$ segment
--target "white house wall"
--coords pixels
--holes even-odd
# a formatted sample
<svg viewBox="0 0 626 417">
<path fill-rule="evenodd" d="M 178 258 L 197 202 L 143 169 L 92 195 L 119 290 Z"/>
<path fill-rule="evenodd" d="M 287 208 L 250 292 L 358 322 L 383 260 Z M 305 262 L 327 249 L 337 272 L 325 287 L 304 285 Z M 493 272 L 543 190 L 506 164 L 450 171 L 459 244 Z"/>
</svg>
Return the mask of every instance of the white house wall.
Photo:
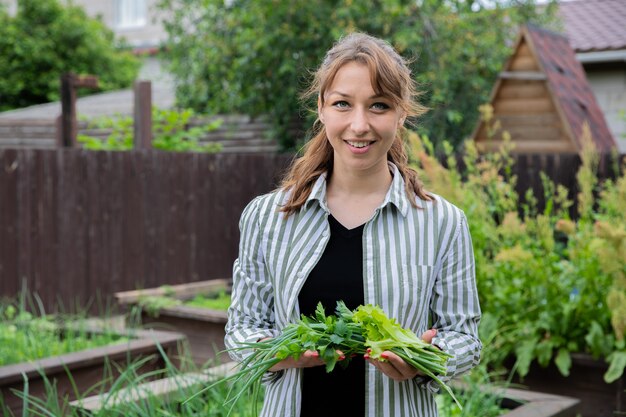
<svg viewBox="0 0 626 417">
<path fill-rule="evenodd" d="M 117 0 L 71 0 L 72 3 L 83 7 L 88 15 L 95 17 L 100 16 L 105 24 L 114 31 L 117 36 L 125 39 L 131 45 L 138 48 L 152 48 L 157 47 L 167 39 L 167 34 L 161 23 L 163 19 L 163 14 L 156 9 L 157 0 L 122 0 L 125 1 L 138 1 L 145 2 L 147 14 L 144 24 L 132 27 L 121 27 L 118 23 L 117 14 L 115 9 Z M 8 7 L 9 13 L 15 14 L 17 7 L 17 0 L 0 0 L 0 4 L 3 4 Z"/>
<path fill-rule="evenodd" d="M 167 34 L 161 23 L 163 16 L 156 8 L 157 0 L 134 0 L 137 1 L 144 1 L 147 14 L 145 23 L 138 26 L 123 27 L 118 24 L 115 8 L 115 4 L 117 0 L 73 0 L 74 4 L 82 6 L 86 11 L 88 15 L 95 16 L 101 16 L 105 24 L 115 31 L 117 36 L 125 39 L 132 45 L 136 47 L 156 47 L 167 39 Z"/>
<path fill-rule="evenodd" d="M 587 71 L 587 78 L 591 88 L 594 92 L 599 105 L 603 112 L 608 125 L 622 153 L 626 153 L 626 115 L 620 114 L 626 111 L 626 69 L 620 69 L 617 70 Z"/>
</svg>

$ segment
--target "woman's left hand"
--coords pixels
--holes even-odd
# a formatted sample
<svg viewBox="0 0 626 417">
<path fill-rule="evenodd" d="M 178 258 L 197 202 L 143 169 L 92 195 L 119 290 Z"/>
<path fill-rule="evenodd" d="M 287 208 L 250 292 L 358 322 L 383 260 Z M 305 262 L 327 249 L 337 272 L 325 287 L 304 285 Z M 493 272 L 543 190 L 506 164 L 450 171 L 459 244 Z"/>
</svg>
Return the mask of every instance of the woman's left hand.
<svg viewBox="0 0 626 417">
<path fill-rule="evenodd" d="M 396 381 L 403 381 L 412 379 L 419 375 L 423 374 L 412 366 L 406 363 L 402 358 L 390 351 L 384 351 L 381 355 L 383 361 L 370 358 L 368 354 L 365 355 L 365 359 L 369 361 L 374 366 L 390 378 Z M 435 329 L 431 329 L 422 334 L 422 339 L 427 343 L 432 343 L 432 340 L 437 333 Z"/>
</svg>

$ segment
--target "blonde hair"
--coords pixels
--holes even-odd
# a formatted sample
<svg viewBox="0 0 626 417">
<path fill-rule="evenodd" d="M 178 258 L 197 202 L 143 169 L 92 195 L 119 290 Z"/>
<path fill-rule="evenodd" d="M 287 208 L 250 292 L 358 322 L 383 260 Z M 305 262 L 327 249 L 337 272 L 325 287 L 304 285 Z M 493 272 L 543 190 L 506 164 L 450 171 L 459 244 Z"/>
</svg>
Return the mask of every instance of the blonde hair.
<svg viewBox="0 0 626 417">
<path fill-rule="evenodd" d="M 344 65 L 351 62 L 357 62 L 368 66 L 371 76 L 371 84 L 376 93 L 389 99 L 404 112 L 407 118 L 417 117 L 428 110 L 416 101 L 419 94 L 407 63 L 388 42 L 363 33 L 352 33 L 339 40 L 327 53 L 322 63 L 316 72 L 312 84 L 301 96 L 305 99 L 317 97 L 324 106 L 324 94 L 331 85 L 339 69 Z M 313 136 L 303 148 L 303 155 L 295 159 L 280 185 L 281 190 L 292 190 L 288 200 L 280 210 L 288 215 L 296 213 L 306 201 L 316 180 L 326 171 L 331 176 L 333 165 L 333 149 L 327 138 L 325 127 L 318 118 L 313 125 Z M 415 194 L 421 199 L 431 201 L 432 197 L 426 193 L 416 171 L 408 166 L 408 159 L 403 140 L 406 129 L 403 125 L 399 128 L 393 143 L 387 155 L 387 159 L 396 165 L 405 182 L 407 194 L 413 206 L 416 206 Z"/>
</svg>

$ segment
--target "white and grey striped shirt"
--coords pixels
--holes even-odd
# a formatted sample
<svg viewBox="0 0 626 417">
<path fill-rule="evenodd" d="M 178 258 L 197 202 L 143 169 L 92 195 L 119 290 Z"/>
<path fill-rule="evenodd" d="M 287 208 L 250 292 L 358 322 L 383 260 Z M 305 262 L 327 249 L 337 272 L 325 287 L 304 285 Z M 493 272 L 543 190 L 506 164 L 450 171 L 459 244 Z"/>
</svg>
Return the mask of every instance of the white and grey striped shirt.
<svg viewBox="0 0 626 417">
<path fill-rule="evenodd" d="M 419 335 L 432 326 L 439 331 L 432 343 L 452 355 L 444 381 L 468 371 L 478 363 L 482 346 L 477 329 L 481 314 L 476 287 L 473 250 L 465 215 L 461 210 L 437 195 L 434 202 L 418 200 L 419 209 L 412 206 L 406 194 L 404 181 L 396 167 L 390 163 L 393 181 L 384 201 L 365 225 L 363 233 L 363 279 L 365 302 L 381 306 L 388 315 Z M 241 342 L 252 342 L 265 337 L 276 337 L 283 327 L 299 318 L 298 294 L 309 273 L 320 259 L 330 236 L 325 176 L 321 176 L 315 184 L 308 199 L 299 212 L 288 217 L 277 209 L 287 200 L 287 193 L 279 190 L 256 198 L 244 209 L 240 222 L 241 237 L 238 257 L 234 264 L 232 298 L 226 330 L 226 348 L 234 348 Z M 366 417 L 437 417 L 437 409 L 433 394 L 439 389 L 434 380 L 424 383 L 419 379 L 396 383 L 367 363 L 366 370 Z M 261 417 L 299 417 L 301 401 L 301 369 L 290 369 L 269 375 L 266 379 L 266 395 Z M 232 359 L 241 360 L 245 352 L 231 352 Z M 325 398 L 321 387 L 320 399 Z"/>
</svg>

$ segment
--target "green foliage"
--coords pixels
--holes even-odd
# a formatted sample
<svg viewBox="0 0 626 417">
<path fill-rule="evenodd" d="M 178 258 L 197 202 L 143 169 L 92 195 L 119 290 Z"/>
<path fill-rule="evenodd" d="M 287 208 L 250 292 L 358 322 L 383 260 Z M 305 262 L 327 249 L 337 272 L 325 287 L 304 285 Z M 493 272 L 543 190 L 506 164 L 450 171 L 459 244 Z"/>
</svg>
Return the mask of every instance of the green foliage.
<svg viewBox="0 0 626 417">
<path fill-rule="evenodd" d="M 27 311 L 17 303 L 5 303 L 0 306 L 0 366 L 26 362 L 63 354 L 122 342 L 124 339 L 112 333 L 90 333 L 85 325 L 77 318 L 44 315 L 38 316 Z"/>
<path fill-rule="evenodd" d="M 218 386 L 183 404 L 183 400 L 190 397 L 209 382 L 219 377 L 224 371 L 217 368 L 195 369 L 193 373 L 187 373 L 176 367 L 162 349 L 159 359 L 155 354 L 127 363 L 123 368 L 107 362 L 100 382 L 90 387 L 78 386 L 72 378 L 73 395 L 80 401 L 94 395 L 100 395 L 101 407 L 87 411 L 75 405 L 71 406 L 67 392 L 61 390 L 55 379 L 50 379 L 43 375 L 44 392 L 37 395 L 29 395 L 27 383 L 21 391 L 13 392 L 26 405 L 22 416 L 29 417 L 39 416 L 56 417 L 82 417 L 87 414 L 93 417 L 125 416 L 130 417 L 164 416 L 193 417 L 201 416 L 226 417 L 231 412 L 231 417 L 253 417 L 259 415 L 252 410 L 261 406 L 250 401 L 241 402 L 232 408 L 225 401 L 230 390 L 239 388 L 241 384 Z M 167 364 L 165 369 L 146 371 L 146 366 L 159 360 L 164 360 Z M 155 379 L 163 380 L 167 377 L 169 385 L 163 384 L 161 389 L 172 390 L 165 394 L 154 388 Z M 14 417 L 3 405 L 2 394 L 0 394 L 0 412 L 3 416 Z"/>
<path fill-rule="evenodd" d="M 452 391 L 440 378 L 447 372 L 446 364 L 451 355 L 420 339 L 409 329 L 404 329 L 393 319 L 388 317 L 380 307 L 369 304 L 358 306 L 355 310 L 351 310 L 341 301 L 337 301 L 335 314 L 326 314 L 322 303 L 318 303 L 315 313 L 310 316 L 302 315 L 301 319 L 284 327 L 279 336 L 254 342 L 244 342 L 230 351 L 243 351 L 244 359 L 238 363 L 236 371 L 225 378 L 209 385 L 193 395 L 188 401 L 217 385 L 227 382 L 243 383 L 242 388 L 229 394 L 226 402 L 235 405 L 251 390 L 254 398 L 258 397 L 264 375 L 276 364 L 289 357 L 297 359 L 308 350 L 317 351 L 325 364 L 326 372 L 332 372 L 338 364 L 343 367 L 348 366 L 353 356 L 368 354 L 373 358 L 383 361 L 382 350 L 389 350 L 433 380 L 451 396 L 459 407 L 462 407 Z"/>
<path fill-rule="evenodd" d="M 147 296 L 143 295 L 138 298 L 137 306 L 148 314 L 153 317 L 158 317 L 162 309 L 179 306 L 181 305 L 200 308 L 216 310 L 226 311 L 230 305 L 231 299 L 230 294 L 225 290 L 221 290 L 217 293 L 207 294 L 197 294 L 191 299 L 185 301 L 181 300 L 172 292 L 168 292 L 168 286 L 163 286 L 159 288 L 166 290 L 163 295 L 153 296 Z"/>
<path fill-rule="evenodd" d="M 222 291 L 214 297 L 208 297 L 204 295 L 200 294 L 196 295 L 193 299 L 184 302 L 184 305 L 195 307 L 204 308 L 214 310 L 226 311 L 230 307 L 231 299 L 230 294 L 225 291 Z"/>
<path fill-rule="evenodd" d="M 128 87 L 138 72 L 140 63 L 138 59 L 115 41 L 113 33 L 101 21 L 87 17 L 83 9 L 73 5 L 62 6 L 59 0 L 18 0 L 18 14 L 11 18 L 5 10 L 0 9 L 0 95 L 0 111 L 59 100 L 60 77 L 63 73 L 92 74 L 98 77 L 100 88 L 106 90 Z"/>
<path fill-rule="evenodd" d="M 497 417 L 503 415 L 506 411 L 501 405 L 502 400 L 497 392 L 491 392 L 481 389 L 476 385 L 471 385 L 467 388 L 462 390 L 458 389 L 452 389 L 463 407 L 461 408 L 454 402 L 450 396 L 440 394 L 436 396 L 437 405 L 440 417 L 473 417 L 477 416 L 486 417 Z"/>
<path fill-rule="evenodd" d="M 168 151 L 187 152 L 205 152 L 210 153 L 219 152 L 222 148 L 220 143 L 199 143 L 200 139 L 207 133 L 216 130 L 222 123 L 221 119 L 216 119 L 202 126 L 188 127 L 195 114 L 191 109 L 179 110 L 172 110 L 152 108 L 153 136 L 152 146 L 156 149 Z M 104 117 L 93 120 L 89 123 L 89 128 L 111 129 L 111 134 L 104 140 L 82 134 L 78 134 L 78 140 L 86 149 L 97 150 L 131 150 L 134 146 L 134 131 L 133 118 L 129 116 L 121 117 Z"/>
<path fill-rule="evenodd" d="M 296 138 L 289 132 L 294 123 L 301 128 L 311 125 L 312 116 L 302 111 L 299 94 L 310 80 L 309 72 L 318 66 L 325 53 L 340 35 L 356 30 L 363 31 L 390 41 L 403 56 L 413 59 L 412 66 L 416 79 L 427 93 L 422 98 L 431 111 L 420 122 L 420 130 L 439 140 L 459 140 L 468 135 L 476 122 L 478 105 L 486 101 L 498 73 L 510 53 L 510 46 L 521 22 L 532 21 L 543 24 L 551 21 L 552 8 L 540 14 L 534 9 L 532 0 L 500 2 L 493 8 L 482 8 L 479 2 L 427 0 L 419 2 L 403 0 L 355 1 L 330 1 L 314 2 L 303 0 L 279 2 L 271 0 L 237 0 L 225 6 L 223 0 L 160 0 L 160 7 L 173 13 L 166 25 L 169 35 L 167 54 L 178 82 L 177 99 L 180 105 L 204 112 L 212 111 L 225 113 L 238 112 L 253 115 L 268 114 L 275 127 L 275 134 L 286 149 L 298 146 L 304 138 Z M 307 103 L 312 109 L 315 103 Z"/>
<path fill-rule="evenodd" d="M 476 258 L 477 283 L 485 320 L 500 330 L 492 341 L 494 349 L 489 359 L 494 366 L 502 365 L 507 358 L 515 357 L 515 371 L 524 377 L 533 361 L 544 367 L 553 362 L 563 375 L 568 375 L 573 353 L 586 353 L 611 363 L 604 380 L 611 382 L 621 375 L 626 365 L 624 336 L 626 332 L 626 211 L 626 178 L 623 173 L 614 181 L 599 182 L 595 171 L 597 156 L 589 145 L 583 153 L 583 163 L 577 175 L 578 185 L 577 207 L 580 218 L 574 222 L 569 216 L 570 201 L 566 190 L 543 177 L 547 208 L 539 212 L 531 191 L 522 199 L 515 191 L 516 178 L 511 175 L 510 142 L 504 138 L 505 147 L 499 152 L 479 156 L 472 142 L 466 143 L 463 156 L 467 171 L 458 173 L 451 153 L 447 169 L 432 154 L 432 148 L 427 139 L 412 135 L 410 139 L 414 164 L 431 190 L 447 198 L 465 211 L 472 235 Z M 582 139 L 587 143 L 592 143 L 587 130 Z"/>
<path fill-rule="evenodd" d="M 145 312 L 152 317 L 158 317 L 163 309 L 168 308 L 174 307 L 183 304 L 179 299 L 173 298 L 169 296 L 141 296 L 138 300 L 137 305 L 141 310 Z"/>
</svg>

